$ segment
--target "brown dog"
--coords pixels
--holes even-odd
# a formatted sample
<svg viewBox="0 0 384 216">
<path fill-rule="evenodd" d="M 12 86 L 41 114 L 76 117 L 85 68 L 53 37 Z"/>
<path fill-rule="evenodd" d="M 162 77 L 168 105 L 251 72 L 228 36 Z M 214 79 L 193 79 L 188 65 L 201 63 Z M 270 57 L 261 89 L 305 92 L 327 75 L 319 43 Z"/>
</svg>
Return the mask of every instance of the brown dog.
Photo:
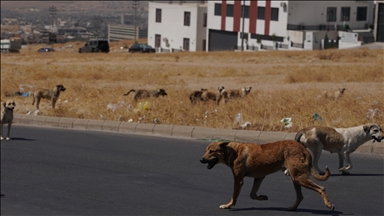
<svg viewBox="0 0 384 216">
<path fill-rule="evenodd" d="M 201 90 L 199 90 L 195 91 L 190 94 L 189 98 L 192 104 L 194 104 L 198 101 L 201 101 L 201 96 L 203 92 L 208 91 L 206 88 L 201 88 Z"/>
<path fill-rule="evenodd" d="M 38 110 L 41 98 L 46 99 L 51 101 L 52 108 L 55 108 L 55 105 L 59 97 L 61 92 L 66 90 L 66 88 L 61 84 L 58 85 L 56 85 L 52 90 L 46 89 L 39 89 L 31 94 L 31 95 L 33 98 L 32 106 L 33 104 L 34 106 L 35 100 L 37 100 L 36 107 Z"/>
<path fill-rule="evenodd" d="M 13 120 L 13 110 L 16 105 L 14 101 L 10 100 L 7 100 L 7 101 L 3 103 L 4 108 L 1 109 L 1 123 L 0 136 L 2 141 L 3 139 L 2 133 L 3 129 L 3 125 L 5 124 L 8 124 L 8 130 L 6 140 L 10 140 L 10 133 L 11 127 Z"/>
<path fill-rule="evenodd" d="M 214 142 L 208 145 L 205 153 L 200 160 L 203 163 L 208 163 L 207 169 L 212 169 L 218 163 L 223 163 L 230 167 L 234 177 L 234 188 L 232 197 L 229 203 L 218 206 L 224 210 L 235 205 L 243 183 L 243 178 L 247 176 L 254 178 L 254 182 L 250 195 L 251 199 L 262 200 L 268 200 L 267 196 L 256 194 L 265 176 L 273 173 L 285 168 L 289 171 L 294 184 L 294 188 L 296 192 L 296 202 L 287 210 L 296 210 L 298 206 L 304 198 L 302 194 L 301 187 L 302 186 L 315 191 L 321 195 L 325 204 L 329 209 L 334 210 L 334 205 L 329 202 L 326 192 L 324 187 L 318 185 L 311 180 L 308 175 L 310 173 L 316 180 L 324 181 L 329 178 L 330 172 L 326 167 L 326 174 L 322 176 L 317 173 L 312 167 L 310 154 L 303 145 L 295 141 L 292 140 L 288 141 L 282 141 L 261 145 L 248 143 L 226 142 Z"/>
<path fill-rule="evenodd" d="M 220 87 L 218 87 L 218 93 L 216 93 L 209 91 L 203 91 L 200 98 L 201 98 L 201 101 L 206 102 L 210 100 L 211 100 L 215 101 L 218 106 L 222 98 L 222 96 L 225 91 L 225 87 L 223 86 Z"/>
<path fill-rule="evenodd" d="M 341 89 L 340 87 L 336 92 L 332 92 L 324 91 L 322 94 L 323 97 L 329 99 L 333 100 L 336 99 L 340 98 L 344 93 L 344 91 L 347 89 L 343 88 Z"/>
<path fill-rule="evenodd" d="M 136 103 L 139 99 L 141 99 L 150 97 L 154 97 L 156 98 L 160 96 L 166 96 L 167 94 L 164 89 L 153 90 L 137 89 L 139 90 L 132 89 L 125 94 L 123 94 L 123 96 L 127 96 L 128 95 L 132 92 L 136 92 L 134 96 L 134 99 Z"/>
<path fill-rule="evenodd" d="M 223 94 L 223 98 L 226 100 L 223 102 L 227 102 L 229 99 L 233 99 L 240 98 L 244 97 L 249 94 L 252 88 L 251 86 L 247 86 L 239 90 L 228 90 L 224 93 Z"/>
</svg>

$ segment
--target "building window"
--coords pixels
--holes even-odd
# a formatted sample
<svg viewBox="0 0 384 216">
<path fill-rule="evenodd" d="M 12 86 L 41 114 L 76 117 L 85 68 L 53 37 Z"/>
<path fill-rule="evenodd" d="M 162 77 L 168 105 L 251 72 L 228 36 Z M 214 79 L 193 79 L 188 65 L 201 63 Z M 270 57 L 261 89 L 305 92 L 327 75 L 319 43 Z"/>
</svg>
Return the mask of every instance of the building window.
<svg viewBox="0 0 384 216">
<path fill-rule="evenodd" d="M 234 11 L 234 5 L 232 5 L 228 4 L 227 7 L 226 16 L 229 17 L 233 17 Z"/>
<path fill-rule="evenodd" d="M 244 8 L 244 18 L 249 18 L 249 6 L 246 6 L 242 5 L 242 13 Z"/>
<path fill-rule="evenodd" d="M 190 26 L 190 12 L 184 12 L 184 26 Z"/>
<path fill-rule="evenodd" d="M 189 38 L 183 38 L 183 50 L 185 51 L 189 51 Z"/>
<path fill-rule="evenodd" d="M 357 14 L 356 21 L 366 21 L 367 17 L 367 7 L 357 7 Z"/>
<path fill-rule="evenodd" d="M 214 15 L 217 16 L 221 16 L 222 4 L 215 3 L 215 8 Z"/>
<path fill-rule="evenodd" d="M 265 19 L 265 7 L 258 7 L 258 18 L 256 19 L 263 20 Z"/>
<path fill-rule="evenodd" d="M 341 7 L 341 17 L 340 21 L 350 21 L 350 7 Z"/>
<path fill-rule="evenodd" d="M 207 13 L 204 13 L 203 22 L 203 27 L 207 27 Z"/>
<path fill-rule="evenodd" d="M 162 10 L 160 9 L 156 9 L 156 21 L 157 23 L 161 23 L 161 14 Z"/>
<path fill-rule="evenodd" d="M 155 34 L 155 46 L 156 48 L 161 47 L 161 35 L 157 34 Z"/>
<path fill-rule="evenodd" d="M 274 21 L 278 21 L 279 13 L 279 8 L 271 8 L 271 20 Z"/>
<path fill-rule="evenodd" d="M 335 22 L 336 20 L 336 12 L 337 8 L 335 7 L 328 7 L 327 10 L 327 20 L 325 21 L 330 22 Z"/>
</svg>

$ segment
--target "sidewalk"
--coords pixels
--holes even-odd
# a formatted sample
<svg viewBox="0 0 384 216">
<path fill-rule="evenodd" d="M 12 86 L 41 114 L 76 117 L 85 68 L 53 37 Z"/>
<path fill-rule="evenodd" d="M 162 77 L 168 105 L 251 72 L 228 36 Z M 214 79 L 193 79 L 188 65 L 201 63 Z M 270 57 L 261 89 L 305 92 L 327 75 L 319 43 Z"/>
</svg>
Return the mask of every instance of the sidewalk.
<svg viewBox="0 0 384 216">
<path fill-rule="evenodd" d="M 158 136 L 162 136 L 180 138 L 200 139 L 207 140 L 224 140 L 242 142 L 250 142 L 262 144 L 283 140 L 293 140 L 296 133 L 284 132 L 250 131 L 252 130 L 240 130 L 220 129 L 185 126 L 179 126 L 159 124 L 147 124 L 122 122 L 101 120 L 78 119 L 41 116 L 36 116 L 21 114 L 14 114 L 14 124 L 23 124 L 41 126 L 46 126 L 72 129 L 95 130 L 121 132 L 125 133 Z M 362 153 L 375 154 L 384 156 L 384 145 L 381 143 L 369 141 L 357 149 L 356 152 Z"/>
</svg>

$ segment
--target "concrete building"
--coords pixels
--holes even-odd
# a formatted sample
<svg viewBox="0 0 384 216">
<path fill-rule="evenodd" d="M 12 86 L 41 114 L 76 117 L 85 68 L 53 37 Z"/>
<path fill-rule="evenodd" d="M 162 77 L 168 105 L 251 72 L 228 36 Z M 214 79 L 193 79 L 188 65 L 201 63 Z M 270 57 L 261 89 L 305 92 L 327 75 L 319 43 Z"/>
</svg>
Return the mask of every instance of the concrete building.
<svg viewBox="0 0 384 216">
<path fill-rule="evenodd" d="M 148 15 L 148 44 L 162 52 L 193 51 L 205 51 L 207 46 L 206 44 L 207 20 L 207 6 L 206 1 L 154 1 L 149 2 Z"/>
<path fill-rule="evenodd" d="M 108 38 L 109 42 L 114 41 L 125 40 L 130 39 L 147 38 L 148 36 L 148 29 L 145 27 L 136 27 L 136 32 L 135 30 L 135 26 L 133 25 L 125 25 L 119 24 L 111 25 L 112 24 L 108 25 Z"/>
<path fill-rule="evenodd" d="M 373 17 L 374 16 L 374 0 L 356 1 L 296 1 L 284 0 L 280 1 L 262 0 L 243 1 L 239 0 L 217 0 L 215 1 L 196 1 L 192 3 L 185 1 L 150 1 L 148 15 L 148 43 L 163 50 L 172 50 L 181 47 L 185 50 L 194 51 L 205 50 L 209 51 L 222 50 L 262 50 L 281 49 L 285 50 L 320 49 L 333 46 L 345 48 L 360 45 L 364 42 L 373 42 L 373 33 L 367 29 L 374 23 Z M 190 15 L 190 26 L 185 26 L 186 15 Z M 201 35 L 205 33 L 205 37 Z"/>
<path fill-rule="evenodd" d="M 379 0 L 381 1 L 376 1 L 375 13 L 374 30 L 375 41 L 382 42 L 384 42 L 384 0 Z"/>
</svg>

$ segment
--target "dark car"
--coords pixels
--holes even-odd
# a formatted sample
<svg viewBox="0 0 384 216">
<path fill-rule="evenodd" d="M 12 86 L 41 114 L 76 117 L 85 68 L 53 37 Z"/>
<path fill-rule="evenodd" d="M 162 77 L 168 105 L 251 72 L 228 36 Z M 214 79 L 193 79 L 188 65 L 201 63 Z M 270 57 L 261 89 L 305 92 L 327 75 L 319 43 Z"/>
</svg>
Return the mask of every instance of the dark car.
<svg viewBox="0 0 384 216">
<path fill-rule="evenodd" d="M 87 42 L 83 47 L 79 48 L 79 53 L 94 52 L 102 52 L 107 53 L 111 50 L 109 50 L 109 45 L 108 40 L 104 39 L 94 39 L 87 41 Z"/>
<path fill-rule="evenodd" d="M 134 53 L 135 52 L 150 53 L 154 53 L 157 51 L 154 48 L 146 44 L 141 44 L 137 43 L 133 45 L 128 49 L 128 52 Z"/>
<path fill-rule="evenodd" d="M 36 51 L 38 52 L 54 52 L 54 49 L 50 48 L 41 48 Z"/>
</svg>

